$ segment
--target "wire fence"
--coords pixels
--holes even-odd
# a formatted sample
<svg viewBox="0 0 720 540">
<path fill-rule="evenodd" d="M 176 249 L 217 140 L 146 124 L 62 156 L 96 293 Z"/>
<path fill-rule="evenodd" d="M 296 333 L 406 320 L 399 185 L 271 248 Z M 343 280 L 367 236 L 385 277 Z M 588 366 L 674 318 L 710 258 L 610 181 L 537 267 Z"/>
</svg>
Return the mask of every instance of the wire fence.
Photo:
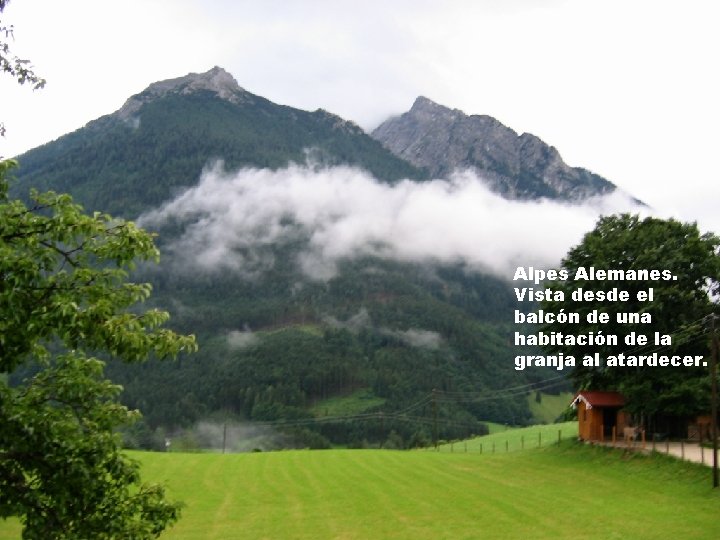
<svg viewBox="0 0 720 540">
<path fill-rule="evenodd" d="M 557 444 L 563 440 L 576 439 L 578 435 L 577 421 L 546 425 L 539 425 L 520 428 L 510 427 L 505 431 L 500 431 L 492 434 L 461 441 L 440 441 L 437 447 L 432 446 L 424 450 L 431 451 L 455 453 L 473 453 L 480 454 L 505 453 L 522 451 L 545 447 Z"/>
<path fill-rule="evenodd" d="M 701 464 L 711 466 L 713 462 L 713 449 L 702 443 L 694 442 L 690 442 L 683 440 L 672 441 L 668 438 L 661 440 L 641 437 L 638 439 L 629 439 L 619 438 L 597 441 L 596 444 L 613 448 L 646 453 L 659 453 L 675 457 L 683 460 Z"/>
</svg>

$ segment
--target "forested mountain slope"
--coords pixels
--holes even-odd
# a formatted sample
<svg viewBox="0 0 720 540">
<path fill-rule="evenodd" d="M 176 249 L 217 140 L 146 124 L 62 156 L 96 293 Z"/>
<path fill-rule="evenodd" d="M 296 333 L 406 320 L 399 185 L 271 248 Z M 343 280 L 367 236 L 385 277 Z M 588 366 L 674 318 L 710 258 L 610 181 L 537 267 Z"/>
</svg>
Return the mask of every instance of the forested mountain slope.
<svg viewBox="0 0 720 540">
<path fill-rule="evenodd" d="M 249 167 L 283 172 L 293 162 L 310 171 L 347 164 L 385 183 L 428 180 L 429 172 L 397 157 L 354 124 L 322 110 L 308 112 L 276 104 L 243 90 L 227 72 L 215 67 L 211 71 L 159 82 L 129 99 L 121 109 L 22 156 L 15 193 L 26 193 L 30 186 L 70 193 L 89 210 L 99 210 L 143 222 L 156 231 L 163 256 L 160 266 L 138 268 L 133 278 L 153 283 L 152 304 L 170 310 L 172 327 L 197 334 L 201 351 L 178 361 L 131 366 L 109 362 L 110 377 L 124 386 L 123 401 L 143 411 L 144 423 L 133 428 L 132 444 L 156 447 L 165 435 L 209 419 L 265 424 L 284 434 L 279 445 L 375 444 L 385 441 L 393 430 L 396 445 L 430 440 L 437 424 L 441 439 L 483 432 L 480 419 L 519 424 L 531 419 L 526 397 L 529 383 L 548 377 L 547 372 L 514 371 L 511 326 L 515 298 L 509 283 L 459 262 L 397 260 L 383 255 L 381 248 L 339 258 L 332 272 L 314 276 L 298 262 L 312 257 L 316 231 L 309 232 L 288 215 L 266 226 L 281 230 L 281 235 L 254 230 L 252 243 L 236 241 L 228 255 L 243 261 L 244 266 L 196 264 L 198 256 L 179 242 L 213 217 L 211 213 L 176 212 L 171 219 L 156 222 L 147 217 L 195 185 L 216 159 L 224 162 L 220 173 Z M 339 401 L 345 400 L 347 417 L 331 422 L 326 418 Z M 235 227 L 243 227 L 243 213 L 236 213 Z M 274 200 L 263 200 L 257 205 L 272 207 Z"/>
</svg>

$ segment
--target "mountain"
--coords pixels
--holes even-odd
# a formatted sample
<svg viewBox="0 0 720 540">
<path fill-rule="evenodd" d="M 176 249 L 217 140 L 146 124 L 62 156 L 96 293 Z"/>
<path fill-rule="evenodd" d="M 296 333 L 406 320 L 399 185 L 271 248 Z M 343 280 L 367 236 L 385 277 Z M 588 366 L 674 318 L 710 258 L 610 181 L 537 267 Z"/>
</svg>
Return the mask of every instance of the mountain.
<svg viewBox="0 0 720 540">
<path fill-rule="evenodd" d="M 403 262 L 367 253 L 340 259 L 335 272 L 320 279 L 303 272 L 301 261 L 313 255 L 313 235 L 290 215 L 283 215 L 270 226 L 289 233 L 265 242 L 265 230 L 254 231 L 260 240 L 235 242 L 229 255 L 258 264 L 253 272 L 243 272 L 230 265 L 218 269 L 184 264 L 198 256 L 192 249 L 178 249 L 181 241 L 215 216 L 209 212 L 180 212 L 155 228 L 163 258 L 159 267 L 139 266 L 132 279 L 151 282 L 154 291 L 148 306 L 170 310 L 172 329 L 198 335 L 199 353 L 176 361 L 127 365 L 109 360 L 107 373 L 124 388 L 123 402 L 142 411 L 145 419 L 126 434 L 129 445 L 164 448 L 165 436 L 191 441 L 190 427 L 207 420 L 251 422 L 284 434 L 283 445 L 309 446 L 382 444 L 390 436 L 408 446 L 430 440 L 436 427 L 439 438 L 451 439 L 484 432 L 483 420 L 520 424 L 531 420 L 525 390 L 507 391 L 548 377 L 542 370 L 514 371 L 511 314 L 516 302 L 511 287 L 501 279 L 466 267 L 463 263 Z M 392 183 L 404 178 L 424 181 L 429 172 L 396 156 L 354 124 L 323 110 L 308 112 L 270 102 L 241 88 L 228 72 L 216 67 L 207 72 L 158 82 L 131 98 L 117 111 L 19 157 L 20 165 L 16 194 L 33 187 L 67 192 L 86 207 L 133 219 L 151 212 L 199 183 L 202 171 L 216 160 L 224 160 L 226 171 L 246 167 L 284 171 L 290 162 L 306 163 L 322 172 L 324 165 L 348 164 L 369 172 L 382 182 Z M 272 207 L 275 200 L 265 199 L 255 206 Z"/>
<path fill-rule="evenodd" d="M 288 162 L 305 163 L 309 157 L 318 164 L 329 165 L 342 163 L 361 166 L 381 180 L 392 182 L 402 178 L 423 178 L 425 173 L 389 152 L 356 125 L 322 109 L 310 112 L 276 104 L 241 88 L 232 76 L 221 68 L 215 67 L 207 72 L 154 83 L 142 92 L 129 98 L 118 111 L 95 120 L 81 129 L 21 155 L 15 195 L 26 190 L 25 185 L 71 193 L 87 208 L 131 218 L 162 203 L 182 189 L 196 184 L 202 170 L 215 159 L 222 159 L 229 170 L 245 166 L 276 169 L 287 166 Z"/>
<path fill-rule="evenodd" d="M 570 201 L 579 201 L 591 196 L 612 192 L 616 188 L 611 182 L 587 170 L 566 165 L 557 150 L 532 134 L 524 133 L 520 135 L 490 116 L 480 115 L 467 115 L 460 110 L 447 108 L 424 97 L 418 97 L 409 111 L 384 122 L 372 132 L 372 136 L 397 156 L 428 172 L 432 177 L 445 178 L 455 170 L 470 169 L 486 180 L 493 190 L 510 199 L 525 199 L 546 198 Z"/>
</svg>

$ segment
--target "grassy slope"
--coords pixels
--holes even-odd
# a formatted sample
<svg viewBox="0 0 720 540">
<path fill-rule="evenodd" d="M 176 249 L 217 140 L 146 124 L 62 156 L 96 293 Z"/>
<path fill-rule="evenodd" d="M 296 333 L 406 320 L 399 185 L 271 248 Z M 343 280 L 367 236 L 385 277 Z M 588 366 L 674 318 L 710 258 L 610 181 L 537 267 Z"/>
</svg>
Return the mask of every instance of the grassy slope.
<svg viewBox="0 0 720 540">
<path fill-rule="evenodd" d="M 720 493 L 710 488 L 709 469 L 663 457 L 624 456 L 621 452 L 583 446 L 569 441 L 557 446 L 520 453 L 475 454 L 375 451 L 295 451 L 259 454 L 220 455 L 214 454 L 134 454 L 143 462 L 146 479 L 166 481 L 172 494 L 187 503 L 181 522 L 162 538 L 175 539 L 317 539 L 332 538 L 455 539 L 496 538 L 509 539 L 720 538 L 720 523 L 716 518 L 720 501 Z M 0 525 L 0 539 L 19 538 L 7 534 L 7 525 Z"/>
<path fill-rule="evenodd" d="M 539 423 L 552 423 L 556 421 L 559 415 L 563 413 L 568 408 L 573 396 L 571 392 L 566 392 L 555 395 L 542 393 L 540 404 L 535 399 L 535 392 L 528 394 L 528 404 L 534 420 Z"/>
<path fill-rule="evenodd" d="M 559 434 L 562 440 L 573 439 L 577 438 L 578 428 L 576 421 L 547 425 L 538 425 L 519 428 L 513 428 L 505 429 L 501 426 L 494 424 L 499 429 L 491 429 L 489 435 L 478 437 L 464 441 L 439 445 L 440 452 L 463 452 L 467 449 L 467 453 L 492 453 L 493 443 L 495 447 L 495 452 L 499 452 L 528 450 L 540 447 L 546 447 L 557 443 Z"/>
<path fill-rule="evenodd" d="M 509 430 L 516 429 L 515 427 L 502 424 L 493 422 L 483 422 L 488 428 L 489 434 L 493 434 L 499 432 L 504 432 Z"/>
<path fill-rule="evenodd" d="M 370 388 L 363 388 L 344 396 L 337 396 L 320 401 L 311 407 L 311 412 L 317 417 L 349 415 L 358 414 L 382 405 L 386 402 L 386 399 L 375 396 Z"/>
</svg>

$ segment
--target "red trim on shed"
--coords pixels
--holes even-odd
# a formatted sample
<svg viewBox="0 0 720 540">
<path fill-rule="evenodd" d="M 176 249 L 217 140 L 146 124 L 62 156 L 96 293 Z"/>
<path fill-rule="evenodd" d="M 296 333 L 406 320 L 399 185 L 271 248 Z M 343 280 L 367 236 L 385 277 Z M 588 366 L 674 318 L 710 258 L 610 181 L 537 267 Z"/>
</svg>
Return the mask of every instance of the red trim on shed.
<svg viewBox="0 0 720 540">
<path fill-rule="evenodd" d="M 580 439 L 588 441 L 605 440 L 609 438 L 615 439 L 617 435 L 627 424 L 627 415 L 621 410 L 625 402 L 623 396 L 617 392 L 589 391 L 579 391 L 573 399 L 572 406 L 578 410 L 578 433 Z"/>
<path fill-rule="evenodd" d="M 587 408 L 590 409 L 596 407 L 622 407 L 625 403 L 624 398 L 620 393 L 616 392 L 590 391 L 582 391 L 577 393 L 573 399 L 572 404 L 573 407 L 577 407 L 580 402 L 584 402 Z"/>
</svg>

